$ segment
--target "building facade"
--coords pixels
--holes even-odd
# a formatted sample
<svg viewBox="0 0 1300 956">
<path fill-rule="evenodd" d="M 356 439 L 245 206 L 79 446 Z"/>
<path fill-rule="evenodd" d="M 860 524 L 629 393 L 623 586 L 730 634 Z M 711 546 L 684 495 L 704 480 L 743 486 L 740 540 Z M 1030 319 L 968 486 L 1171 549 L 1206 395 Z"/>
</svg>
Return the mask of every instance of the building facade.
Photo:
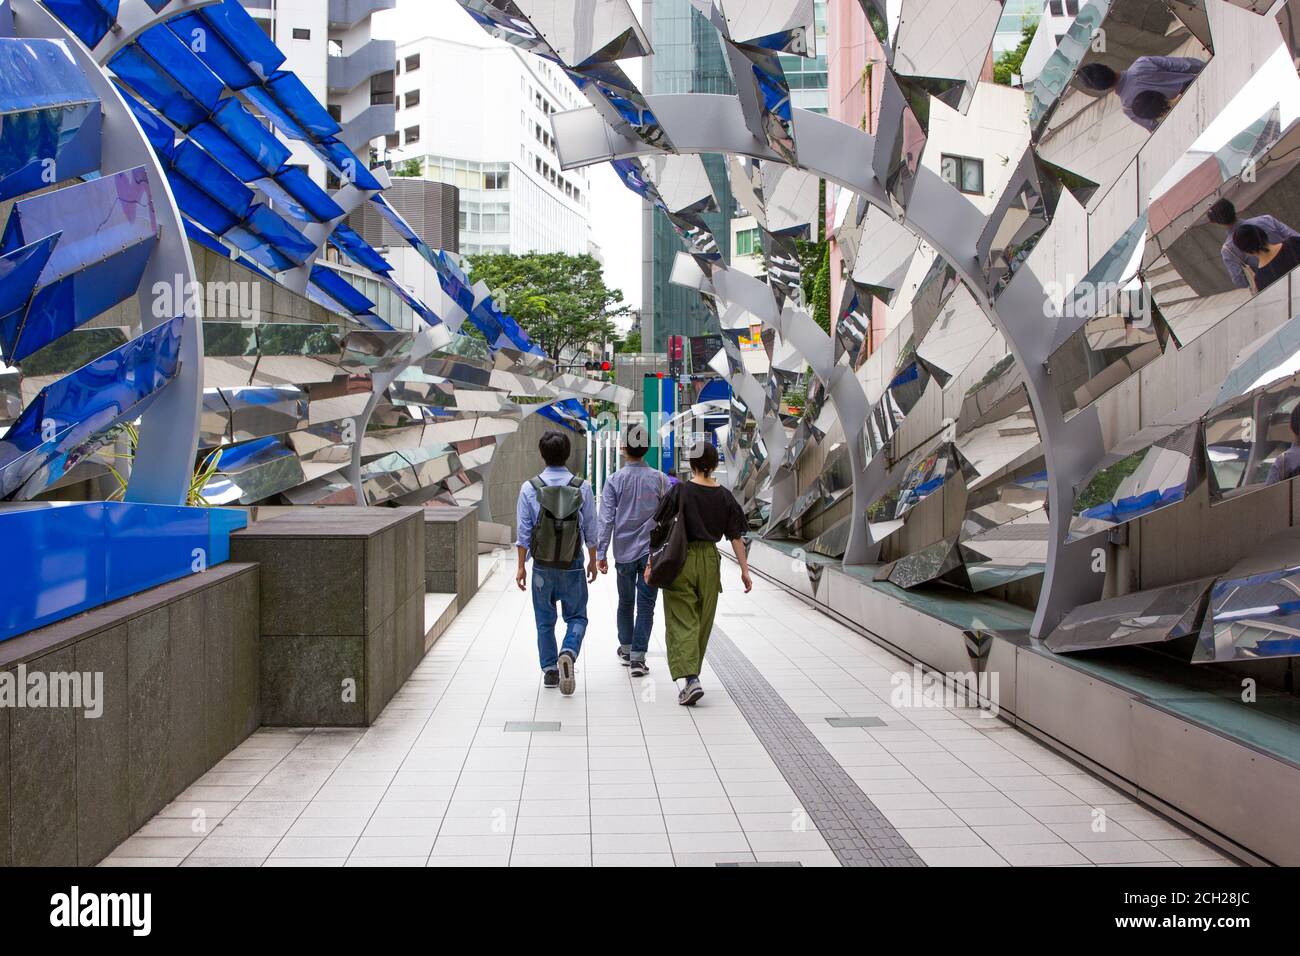
<svg viewBox="0 0 1300 956">
<path fill-rule="evenodd" d="M 735 90 L 718 34 L 687 0 L 643 0 L 640 20 L 655 53 L 642 62 L 643 74 L 641 88 L 646 94 L 695 93 L 734 94 Z M 694 291 L 673 285 L 670 280 L 674 258 L 684 248 L 671 224 L 662 212 L 647 204 L 643 208 L 643 271 L 642 294 L 644 349 L 656 352 L 665 351 L 669 335 L 695 336 L 715 331 L 717 323 Z M 737 214 L 724 157 L 705 154 L 703 160 L 719 209 L 703 218 L 718 241 L 724 259 L 730 261 L 730 222 Z"/>
<path fill-rule="evenodd" d="M 586 102 L 563 73 L 544 61 L 484 36 L 481 41 L 465 42 L 426 37 L 400 44 L 397 53 L 397 122 L 386 143 L 386 157 L 396 176 L 421 178 L 455 187 L 459 194 L 459 251 L 465 254 L 549 252 L 584 254 L 592 252 L 590 221 L 590 182 L 587 170 L 562 171 L 551 132 L 550 114 L 580 107 Z"/>
</svg>

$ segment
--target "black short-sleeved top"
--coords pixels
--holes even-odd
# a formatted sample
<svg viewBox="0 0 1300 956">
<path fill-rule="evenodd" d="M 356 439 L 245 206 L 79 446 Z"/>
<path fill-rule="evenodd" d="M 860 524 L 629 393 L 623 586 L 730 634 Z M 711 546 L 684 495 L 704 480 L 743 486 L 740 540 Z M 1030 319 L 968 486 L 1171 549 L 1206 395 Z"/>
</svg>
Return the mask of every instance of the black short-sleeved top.
<svg viewBox="0 0 1300 956">
<path fill-rule="evenodd" d="M 683 511 L 688 541 L 706 541 L 717 542 L 723 539 L 734 540 L 742 538 L 748 529 L 744 513 L 731 491 L 721 486 L 710 487 L 687 481 L 674 485 L 662 501 L 655 515 L 656 522 L 661 522 L 677 510 L 679 496 L 685 494 Z"/>
<path fill-rule="evenodd" d="M 1262 291 L 1297 266 L 1300 262 L 1300 239 L 1294 238 L 1288 238 L 1281 243 L 1282 247 L 1274 258 L 1265 266 L 1255 269 L 1255 275 L 1257 291 Z"/>
</svg>

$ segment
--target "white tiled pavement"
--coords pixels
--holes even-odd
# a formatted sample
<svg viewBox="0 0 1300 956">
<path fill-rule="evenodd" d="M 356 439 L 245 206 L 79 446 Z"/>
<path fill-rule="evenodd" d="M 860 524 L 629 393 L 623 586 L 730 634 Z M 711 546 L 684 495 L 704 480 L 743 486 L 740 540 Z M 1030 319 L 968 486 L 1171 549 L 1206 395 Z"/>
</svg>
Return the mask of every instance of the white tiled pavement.
<svg viewBox="0 0 1300 956">
<path fill-rule="evenodd" d="M 708 694 L 694 710 L 680 707 L 663 657 L 662 622 L 656 621 L 649 680 L 633 682 L 614 656 L 614 580 L 604 576 L 593 586 L 588 636 L 578 668 L 579 690 L 569 699 L 541 687 L 529 598 L 514 588 L 511 569 L 501 568 L 447 631 L 373 727 L 365 730 L 262 730 L 250 738 L 111 855 L 104 865 L 349 865 L 697 865 L 763 861 L 835 866 L 837 861 L 752 730 L 707 666 L 702 678 Z M 718 623 L 929 865 L 1232 865 L 1230 860 L 1003 722 L 965 710 L 890 707 L 891 675 L 909 668 L 897 658 L 760 579 L 748 597 L 735 585 L 735 567 L 726 562 Z M 881 716 L 884 728 L 832 729 L 826 716 Z M 560 732 L 507 733 L 506 721 L 560 721 Z M 1093 829 L 1098 807 L 1106 813 L 1104 830 Z"/>
</svg>

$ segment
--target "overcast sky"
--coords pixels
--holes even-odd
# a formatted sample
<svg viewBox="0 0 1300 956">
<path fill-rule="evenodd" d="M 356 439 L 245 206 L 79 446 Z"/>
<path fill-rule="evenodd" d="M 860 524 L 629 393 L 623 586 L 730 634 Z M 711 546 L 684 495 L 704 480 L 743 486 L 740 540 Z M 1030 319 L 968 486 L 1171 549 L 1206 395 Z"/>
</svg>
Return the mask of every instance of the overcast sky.
<svg viewBox="0 0 1300 956">
<path fill-rule="evenodd" d="M 606 283 L 622 290 L 625 302 L 635 308 L 641 306 L 641 200 L 624 187 L 606 163 L 592 168 L 591 209 L 592 238 L 601 248 L 605 263 Z M 374 18 L 374 33 L 378 37 L 400 41 L 428 35 L 469 42 L 487 44 L 498 43 L 485 34 L 455 0 L 399 0 L 396 10 L 378 12 Z M 635 82 L 640 82 L 640 60 L 633 59 L 622 62 L 623 68 Z M 447 95 L 456 95 L 456 90 L 448 90 Z M 503 117 L 503 121 L 512 121 L 512 117 Z"/>
</svg>

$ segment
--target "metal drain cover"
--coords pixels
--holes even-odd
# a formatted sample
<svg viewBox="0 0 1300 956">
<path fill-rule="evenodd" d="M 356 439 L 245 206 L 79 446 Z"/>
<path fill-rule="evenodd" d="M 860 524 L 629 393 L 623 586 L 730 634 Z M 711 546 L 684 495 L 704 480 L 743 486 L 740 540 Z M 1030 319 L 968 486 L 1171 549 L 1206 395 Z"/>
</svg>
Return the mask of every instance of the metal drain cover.
<svg viewBox="0 0 1300 956">
<path fill-rule="evenodd" d="M 830 726 L 838 728 L 851 728 L 882 727 L 887 726 L 886 722 L 878 717 L 870 716 L 861 716 L 859 717 L 826 717 L 826 721 Z"/>
</svg>

